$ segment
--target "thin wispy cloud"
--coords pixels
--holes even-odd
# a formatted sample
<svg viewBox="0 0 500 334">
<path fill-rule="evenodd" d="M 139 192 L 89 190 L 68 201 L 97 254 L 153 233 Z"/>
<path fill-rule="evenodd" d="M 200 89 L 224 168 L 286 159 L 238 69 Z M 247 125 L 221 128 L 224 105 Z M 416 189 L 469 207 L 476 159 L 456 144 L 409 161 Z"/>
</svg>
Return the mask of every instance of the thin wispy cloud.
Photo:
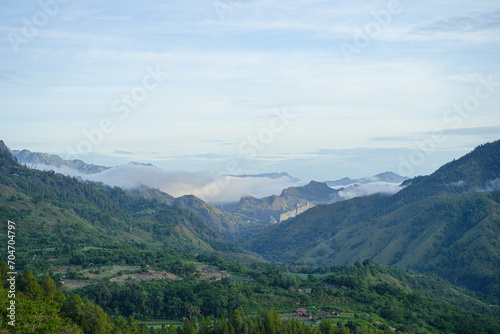
<svg viewBox="0 0 500 334">
<path fill-rule="evenodd" d="M 442 134 L 446 135 L 461 136 L 485 136 L 483 135 L 496 136 L 494 137 L 500 136 L 500 126 L 491 126 L 487 127 L 478 127 L 468 128 L 450 129 L 442 130 Z"/>
<path fill-rule="evenodd" d="M 134 153 L 132 152 L 120 150 L 115 150 L 114 153 L 122 155 L 134 155 Z"/>
<path fill-rule="evenodd" d="M 439 32 L 467 32 L 491 30 L 496 30 L 500 29 L 500 8 L 492 12 L 476 12 L 465 15 L 447 17 L 418 28 L 416 31 L 420 33 Z"/>
<path fill-rule="evenodd" d="M 500 135 L 500 126 L 486 126 L 484 127 L 475 127 L 452 129 L 440 129 L 435 131 L 429 132 L 419 132 L 409 136 L 377 137 L 371 138 L 371 140 L 376 141 L 389 141 L 400 142 L 417 141 L 421 138 L 427 136 L 431 136 L 437 133 L 441 135 L 460 136 L 491 136 L 494 138 Z"/>
</svg>

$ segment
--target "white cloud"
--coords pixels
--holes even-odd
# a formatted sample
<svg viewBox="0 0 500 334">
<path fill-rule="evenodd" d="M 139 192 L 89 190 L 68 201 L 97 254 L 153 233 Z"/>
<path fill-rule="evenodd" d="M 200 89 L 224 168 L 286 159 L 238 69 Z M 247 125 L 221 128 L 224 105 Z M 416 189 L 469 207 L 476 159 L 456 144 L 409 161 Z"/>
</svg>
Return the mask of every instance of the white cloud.
<svg viewBox="0 0 500 334">
<path fill-rule="evenodd" d="M 167 171 L 159 168 L 129 163 L 129 164 L 117 167 L 95 174 L 84 174 L 67 167 L 60 168 L 44 165 L 35 165 L 34 167 L 41 170 L 52 170 L 62 174 L 95 182 L 101 182 L 112 187 L 116 186 L 126 189 L 132 189 L 142 186 L 159 189 L 175 197 L 191 194 L 211 203 L 239 201 L 242 196 L 251 196 L 260 198 L 280 193 L 286 187 L 302 185 L 304 183 L 285 176 L 277 178 L 261 177 L 243 177 L 220 175 L 215 175 L 206 171 L 191 172 L 181 171 Z"/>
<path fill-rule="evenodd" d="M 493 191 L 500 190 L 500 178 L 496 178 L 496 179 L 488 181 L 483 188 L 478 189 L 475 191 L 480 192 L 488 192 Z"/>
<path fill-rule="evenodd" d="M 376 182 L 370 182 L 372 183 L 350 185 L 344 188 L 338 195 L 346 200 L 357 197 L 367 196 L 375 194 L 384 194 L 391 195 L 396 193 L 403 189 L 400 185 L 400 183 Z"/>
</svg>

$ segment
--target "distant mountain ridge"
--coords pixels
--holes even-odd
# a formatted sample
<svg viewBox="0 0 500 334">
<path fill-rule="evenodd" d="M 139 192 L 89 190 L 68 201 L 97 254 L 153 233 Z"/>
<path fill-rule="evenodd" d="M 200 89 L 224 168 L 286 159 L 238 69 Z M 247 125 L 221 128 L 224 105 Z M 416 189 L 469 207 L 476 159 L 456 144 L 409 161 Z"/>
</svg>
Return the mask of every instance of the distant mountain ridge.
<svg viewBox="0 0 500 334">
<path fill-rule="evenodd" d="M 352 179 L 348 177 L 343 178 L 338 180 L 328 181 L 324 181 L 328 186 L 333 187 L 346 186 L 354 184 L 363 184 L 380 181 L 390 183 L 398 183 L 400 184 L 409 179 L 408 177 L 404 177 L 399 175 L 392 172 L 384 172 L 371 177 L 367 177 L 358 179 Z"/>
<path fill-rule="evenodd" d="M 298 187 L 290 187 L 285 189 L 281 192 L 280 196 L 288 200 L 297 199 L 304 201 L 314 202 L 312 203 L 319 204 L 328 203 L 333 201 L 337 201 L 341 199 L 338 195 L 338 191 L 331 188 L 325 183 L 315 181 L 311 181 L 310 183 L 304 186 Z"/>
<path fill-rule="evenodd" d="M 500 177 L 500 141 L 481 145 L 468 154 L 458 159 L 448 163 L 439 168 L 436 172 L 428 176 L 421 176 L 410 179 L 404 182 L 403 185 L 411 185 L 410 190 L 402 191 L 401 196 L 405 196 L 407 192 L 411 191 L 412 195 L 419 193 L 429 195 L 434 195 L 446 193 L 462 193 L 482 191 L 496 182 Z"/>
<path fill-rule="evenodd" d="M 16 150 L 12 151 L 13 156 L 21 163 L 29 165 L 47 165 L 57 167 L 57 168 L 66 167 L 73 169 L 85 174 L 93 174 L 101 172 L 110 169 L 109 167 L 102 166 L 90 164 L 87 164 L 81 160 L 76 159 L 74 160 L 65 160 L 57 155 L 53 155 L 45 153 L 36 152 L 32 152 L 26 149 L 22 150 Z"/>
<path fill-rule="evenodd" d="M 402 189 L 395 186 L 388 189 L 387 185 L 394 184 L 399 184 L 408 178 L 400 176 L 391 172 L 385 172 L 372 177 L 355 180 L 346 177 L 335 184 L 346 183 L 344 187 L 333 188 L 324 182 L 312 181 L 303 186 L 294 186 L 286 188 L 279 195 L 274 195 L 258 199 L 253 197 L 244 197 L 237 203 L 232 203 L 225 205 L 225 210 L 237 215 L 253 223 L 256 227 L 255 231 L 276 223 L 280 223 L 303 213 L 316 205 L 323 204 L 330 204 L 342 201 L 354 197 L 364 196 L 375 193 L 393 193 Z M 367 186 L 372 185 L 377 185 L 372 189 L 364 189 L 360 184 Z"/>
<path fill-rule="evenodd" d="M 293 182 L 298 182 L 301 180 L 299 179 L 294 177 L 285 172 L 280 172 L 282 173 L 268 173 L 254 174 L 250 174 L 230 175 L 230 176 L 242 178 L 249 178 L 260 177 L 274 179 L 283 178 L 287 178 L 291 180 Z"/>
</svg>

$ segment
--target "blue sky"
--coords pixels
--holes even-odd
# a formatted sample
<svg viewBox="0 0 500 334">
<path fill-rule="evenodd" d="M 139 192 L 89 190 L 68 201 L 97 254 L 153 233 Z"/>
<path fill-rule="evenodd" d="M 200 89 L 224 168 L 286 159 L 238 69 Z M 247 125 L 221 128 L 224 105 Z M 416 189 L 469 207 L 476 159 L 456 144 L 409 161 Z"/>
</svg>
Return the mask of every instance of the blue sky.
<svg viewBox="0 0 500 334">
<path fill-rule="evenodd" d="M 285 171 L 304 180 L 327 180 L 346 176 L 361 177 L 389 170 L 409 176 L 430 173 L 443 164 L 468 152 L 481 143 L 500 139 L 500 4 L 496 1 L 293 1 L 194 0 L 180 1 L 86 1 L 56 0 L 15 2 L 2 0 L 0 16 L 0 137 L 13 149 L 30 149 L 112 166 L 132 161 L 147 162 L 168 170 L 211 171 L 224 174 L 244 174 Z"/>
</svg>

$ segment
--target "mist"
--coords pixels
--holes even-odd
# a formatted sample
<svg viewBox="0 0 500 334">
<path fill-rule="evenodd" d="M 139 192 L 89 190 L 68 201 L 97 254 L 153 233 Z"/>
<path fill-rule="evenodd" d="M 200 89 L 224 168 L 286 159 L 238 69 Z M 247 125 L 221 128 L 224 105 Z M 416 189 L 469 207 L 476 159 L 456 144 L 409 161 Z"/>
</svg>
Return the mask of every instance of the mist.
<svg viewBox="0 0 500 334">
<path fill-rule="evenodd" d="M 493 191 L 500 190 L 500 178 L 496 178 L 496 179 L 486 182 L 484 187 L 477 189 L 476 188 L 476 192 L 489 192 Z"/>
<path fill-rule="evenodd" d="M 392 195 L 398 192 L 404 188 L 398 183 L 391 183 L 382 181 L 373 182 L 364 184 L 355 184 L 344 187 L 344 189 L 339 192 L 338 195 L 346 200 L 357 197 L 367 196 L 379 193 L 390 195 Z"/>
<path fill-rule="evenodd" d="M 303 181 L 297 181 L 287 176 L 277 178 L 261 177 L 244 177 L 221 175 L 205 171 L 190 172 L 186 171 L 168 171 L 152 166 L 129 163 L 129 164 L 112 168 L 96 174 L 85 174 L 68 167 L 57 167 L 46 165 L 33 165 L 38 170 L 52 170 L 61 174 L 95 182 L 101 182 L 112 187 L 116 186 L 128 190 L 144 186 L 158 189 L 175 197 L 180 197 L 186 195 L 193 195 L 209 203 L 217 203 L 238 202 L 242 196 L 249 196 L 260 198 L 275 194 L 279 195 L 286 187 L 305 185 Z"/>
</svg>

